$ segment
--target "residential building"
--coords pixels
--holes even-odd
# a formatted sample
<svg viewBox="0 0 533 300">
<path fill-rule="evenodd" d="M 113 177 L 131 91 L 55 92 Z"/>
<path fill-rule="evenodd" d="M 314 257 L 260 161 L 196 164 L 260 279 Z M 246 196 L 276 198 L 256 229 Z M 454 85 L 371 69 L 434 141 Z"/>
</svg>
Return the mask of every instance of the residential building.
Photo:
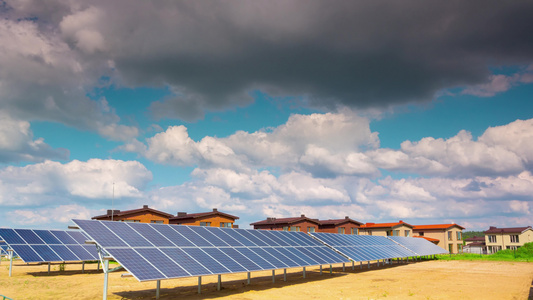
<svg viewBox="0 0 533 300">
<path fill-rule="evenodd" d="M 498 252 L 498 251 L 506 249 L 510 249 L 512 250 L 518 248 L 526 243 L 533 242 L 533 230 L 531 226 L 524 227 L 504 228 L 499 228 L 491 226 L 488 231 L 484 231 L 485 237 L 485 243 L 487 247 L 487 251 L 489 254 Z"/>
<path fill-rule="evenodd" d="M 320 226 L 319 224 L 318 231 L 321 232 L 333 233 L 344 234 L 355 234 L 355 235 L 359 234 L 359 228 L 363 223 L 353 220 L 347 216 L 342 219 L 337 219 L 319 220 Z"/>
<path fill-rule="evenodd" d="M 169 221 L 170 224 L 187 225 L 204 226 L 219 227 L 234 228 L 238 228 L 238 226 L 234 224 L 239 217 L 224 213 L 217 210 L 217 208 L 213 208 L 212 212 L 197 213 L 189 214 L 185 212 L 178 212 L 177 215 L 170 218 Z"/>
<path fill-rule="evenodd" d="M 123 211 L 117 210 L 107 210 L 107 214 L 98 216 L 92 217 L 92 219 L 97 220 L 118 221 L 131 222 L 152 223 L 156 223 L 169 224 L 169 219 L 173 217 L 173 215 L 157 210 L 147 207 L 149 206 L 144 204 L 142 208 Z"/>
<path fill-rule="evenodd" d="M 367 223 L 360 226 L 359 230 L 361 235 L 391 236 L 398 236 L 411 237 L 413 234 L 413 226 L 400 220 L 399 222 L 387 223 Z"/>
<path fill-rule="evenodd" d="M 279 218 L 269 217 L 265 220 L 256 222 L 250 224 L 256 229 L 267 230 L 278 230 L 293 231 L 314 232 L 318 232 L 319 226 L 321 225 L 320 220 L 308 218 L 303 213 L 300 217 L 284 218 Z"/>
<path fill-rule="evenodd" d="M 464 244 L 463 251 L 464 253 L 483 254 L 487 254 L 486 246 L 485 241 L 485 237 L 483 236 L 475 236 L 468 238 L 464 239 Z"/>
<path fill-rule="evenodd" d="M 465 246 L 466 245 L 468 245 L 472 243 L 485 243 L 485 237 L 483 236 L 475 236 L 468 238 L 464 239 Z"/>
<path fill-rule="evenodd" d="M 442 224 L 420 225 L 414 225 L 413 231 L 415 236 L 420 236 L 427 237 L 440 240 L 437 245 L 451 253 L 461 253 L 463 249 L 462 230 L 466 229 L 458 224 L 451 223 L 453 224 Z"/>
</svg>

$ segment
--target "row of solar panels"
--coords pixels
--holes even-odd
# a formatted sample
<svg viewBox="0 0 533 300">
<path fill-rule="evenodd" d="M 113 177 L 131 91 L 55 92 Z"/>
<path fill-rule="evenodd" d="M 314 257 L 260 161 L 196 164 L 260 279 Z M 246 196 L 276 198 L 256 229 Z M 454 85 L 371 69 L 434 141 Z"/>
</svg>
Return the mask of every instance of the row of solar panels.
<svg viewBox="0 0 533 300">
<path fill-rule="evenodd" d="M 65 262 L 78 261 L 89 261 L 98 259 L 98 254 L 94 245 L 85 245 L 86 237 L 82 232 L 76 231 L 46 230 L 16 229 L 0 228 L 0 239 L 8 244 L 4 246 L 0 245 L 7 252 L 7 248 L 11 248 L 24 262 L 46 262 L 61 261 Z"/>
<path fill-rule="evenodd" d="M 310 235 L 300 232 L 271 231 L 171 225 L 80 220 L 73 220 L 81 229 L 129 272 L 140 281 L 155 280 L 204 275 L 231 273 L 342 263 L 351 261 L 363 261 L 447 253 L 443 249 L 423 239 L 405 238 L 394 241 L 385 237 L 344 235 L 317 233 Z M 407 245 L 416 245 L 418 252 L 411 250 Z M 400 244 L 404 239 L 409 239 L 406 245 Z"/>
</svg>

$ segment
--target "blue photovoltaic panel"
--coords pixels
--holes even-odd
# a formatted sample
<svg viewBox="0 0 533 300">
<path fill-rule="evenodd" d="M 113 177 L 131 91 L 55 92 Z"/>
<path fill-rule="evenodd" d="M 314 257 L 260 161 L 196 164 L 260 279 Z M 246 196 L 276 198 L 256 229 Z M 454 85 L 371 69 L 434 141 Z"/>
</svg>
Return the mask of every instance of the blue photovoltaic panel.
<svg viewBox="0 0 533 300">
<path fill-rule="evenodd" d="M 140 281 L 149 280 L 157 280 L 164 279 L 168 278 L 164 275 L 153 266 L 149 263 L 140 255 L 131 248 L 110 248 L 108 250 L 109 254 L 113 256 L 116 260 L 121 262 L 121 265 L 129 271 L 134 276 Z"/>
<path fill-rule="evenodd" d="M 162 279 L 162 275 L 166 278 L 245 272 L 345 262 L 349 260 L 307 234 L 299 232 L 264 231 L 209 227 L 199 227 L 180 225 L 122 223 L 115 225 L 108 221 L 95 221 L 73 220 L 85 233 L 101 247 L 104 252 L 110 255 L 128 271 L 141 281 Z M 112 242 L 110 236 L 125 242 L 122 246 Z"/>
<path fill-rule="evenodd" d="M 445 254 L 449 253 L 449 252 L 438 246 L 422 238 L 403 237 L 395 236 L 387 237 L 397 243 L 409 249 L 414 252 L 419 256 L 431 255 L 440 254 Z"/>
<path fill-rule="evenodd" d="M 62 262 L 73 261 L 83 261 L 96 260 L 98 257 L 95 245 L 82 245 L 76 239 L 72 238 L 71 234 L 77 237 L 84 242 L 86 239 L 81 232 L 51 230 L 14 229 L 2 228 L 0 231 L 0 237 L 6 241 L 7 247 L 13 249 L 18 257 L 25 262 L 51 262 L 58 261 Z"/>
<path fill-rule="evenodd" d="M 162 248 L 161 251 L 183 268 L 189 273 L 193 276 L 208 275 L 213 274 L 206 268 L 201 264 L 186 253 L 182 249 L 176 248 Z"/>
<path fill-rule="evenodd" d="M 165 276 L 169 278 L 190 277 L 191 275 L 187 272 L 175 262 L 162 252 L 155 248 L 140 248 L 136 250 L 138 253 L 149 260 L 155 268 L 162 272 Z"/>
<path fill-rule="evenodd" d="M 416 256 L 416 253 L 407 248 L 403 247 L 392 241 L 386 237 L 380 236 L 352 235 L 325 233 L 312 233 L 313 236 L 332 247 L 339 252 L 355 261 L 366 261 L 384 259 L 409 257 L 410 256 Z"/>
<path fill-rule="evenodd" d="M 99 244 L 103 247 L 127 247 L 126 243 L 125 243 L 120 239 L 109 229 L 101 223 L 94 223 L 93 221 L 83 220 L 79 220 L 77 224 L 81 226 L 84 224 L 91 224 L 91 226 L 85 226 L 86 230 L 83 231 L 91 237 L 99 236 L 98 237 Z M 80 235 L 70 235 L 81 244 L 81 242 L 79 241 Z M 84 239 L 82 234 L 80 238 Z"/>
<path fill-rule="evenodd" d="M 147 224 L 143 223 L 132 223 L 128 225 L 131 227 L 145 238 L 155 246 L 158 247 L 171 247 L 175 246 L 173 243 L 162 235 L 151 226 Z"/>
</svg>

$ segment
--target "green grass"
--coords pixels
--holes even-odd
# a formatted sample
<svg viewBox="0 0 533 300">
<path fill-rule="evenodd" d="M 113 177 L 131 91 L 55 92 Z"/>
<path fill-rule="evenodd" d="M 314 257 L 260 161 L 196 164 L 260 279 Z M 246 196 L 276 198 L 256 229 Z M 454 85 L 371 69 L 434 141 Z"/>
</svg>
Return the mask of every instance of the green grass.
<svg viewBox="0 0 533 300">
<path fill-rule="evenodd" d="M 503 250 L 491 255 L 483 255 L 466 253 L 462 254 L 442 255 L 438 255 L 436 259 L 443 260 L 472 260 L 495 261 L 504 261 L 527 262 L 533 262 L 533 243 L 526 243 L 521 247 L 516 250 Z"/>
</svg>

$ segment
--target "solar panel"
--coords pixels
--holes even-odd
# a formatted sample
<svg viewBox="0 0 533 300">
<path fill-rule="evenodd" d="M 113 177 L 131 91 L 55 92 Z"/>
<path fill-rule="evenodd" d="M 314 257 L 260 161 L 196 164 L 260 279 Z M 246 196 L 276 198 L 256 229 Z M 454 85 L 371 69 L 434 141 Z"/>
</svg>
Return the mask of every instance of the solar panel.
<svg viewBox="0 0 533 300">
<path fill-rule="evenodd" d="M 5 251 L 10 248 L 25 262 L 52 262 L 59 261 L 64 262 L 97 260 L 98 256 L 95 245 L 84 245 L 86 238 L 81 232 L 70 231 L 50 230 L 16 229 L 4 228 L 0 228 L 0 236 L 5 242 Z"/>
<path fill-rule="evenodd" d="M 257 271 L 283 268 L 300 267 L 346 262 L 350 260 L 304 233 L 298 232 L 266 231 L 194 226 L 117 222 L 89 220 L 73 220 L 86 234 L 100 246 L 105 255 L 110 255 L 139 281 L 157 280 L 184 277 Z"/>
<path fill-rule="evenodd" d="M 417 254 L 417 256 L 421 256 L 439 254 L 445 254 L 450 253 L 442 248 L 422 238 L 403 237 L 395 236 L 387 237 L 397 243 L 409 249 Z"/>
<path fill-rule="evenodd" d="M 366 261 L 414 256 L 418 256 L 416 253 L 400 245 L 385 237 L 381 236 L 350 235 L 327 233 L 311 233 L 311 235 L 332 247 L 339 252 L 345 255 L 354 261 Z"/>
</svg>

